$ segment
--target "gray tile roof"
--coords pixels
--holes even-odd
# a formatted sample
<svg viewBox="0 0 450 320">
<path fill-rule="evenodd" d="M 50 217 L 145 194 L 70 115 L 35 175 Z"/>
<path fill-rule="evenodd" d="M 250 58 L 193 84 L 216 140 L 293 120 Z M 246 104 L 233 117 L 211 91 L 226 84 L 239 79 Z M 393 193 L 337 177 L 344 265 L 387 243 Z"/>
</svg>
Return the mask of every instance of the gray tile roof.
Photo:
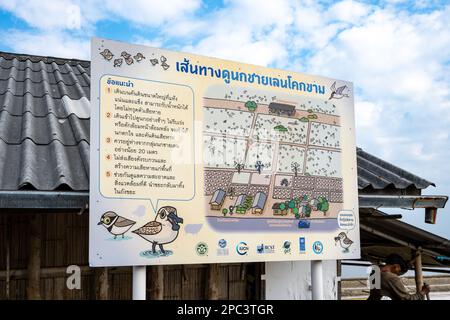
<svg viewBox="0 0 450 320">
<path fill-rule="evenodd" d="M 89 103 L 90 93 L 90 61 L 14 54 L 0 52 L 0 190 L 12 190 L 27 189 L 48 190 L 65 189 L 79 191 L 89 190 L 89 129 L 90 107 Z M 381 189 L 391 186 L 402 189 L 412 186 L 420 190 L 434 184 L 358 149 L 357 153 L 358 167 L 358 184 L 360 189 L 368 188 Z"/>
<path fill-rule="evenodd" d="M 381 159 L 374 156 L 366 152 L 359 148 L 357 148 L 358 182 L 358 188 L 361 189 L 368 187 L 375 189 L 384 189 L 388 187 L 393 187 L 397 189 L 405 189 L 409 187 L 414 187 L 418 189 L 424 189 L 431 185 L 435 186 L 434 183 L 430 182 Z"/>
</svg>

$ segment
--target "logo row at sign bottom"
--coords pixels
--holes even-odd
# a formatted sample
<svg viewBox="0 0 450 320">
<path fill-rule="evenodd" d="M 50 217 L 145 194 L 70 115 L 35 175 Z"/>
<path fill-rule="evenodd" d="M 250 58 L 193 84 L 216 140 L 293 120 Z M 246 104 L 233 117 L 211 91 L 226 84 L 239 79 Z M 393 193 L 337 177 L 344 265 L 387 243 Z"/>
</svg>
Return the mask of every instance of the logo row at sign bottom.
<svg viewBox="0 0 450 320">
<path fill-rule="evenodd" d="M 234 247 L 229 247 L 227 241 L 224 239 L 219 239 L 217 246 L 217 256 L 226 256 L 230 254 L 230 248 L 239 256 L 243 256 L 247 255 L 250 250 L 250 246 L 244 241 L 237 243 Z M 266 244 L 262 243 L 257 245 L 255 249 L 257 254 L 268 254 L 275 253 L 277 249 L 274 244 Z M 195 248 L 196 252 L 199 256 L 206 256 L 209 252 L 209 247 L 207 243 L 203 242 L 198 242 Z M 301 254 L 306 253 L 307 250 L 307 246 L 305 237 L 299 237 L 298 242 L 298 252 Z M 312 245 L 312 252 L 316 254 L 321 254 L 323 251 L 323 245 L 321 241 L 315 241 Z M 290 254 L 292 251 L 292 245 L 291 241 L 284 241 L 280 250 L 285 254 Z"/>
</svg>

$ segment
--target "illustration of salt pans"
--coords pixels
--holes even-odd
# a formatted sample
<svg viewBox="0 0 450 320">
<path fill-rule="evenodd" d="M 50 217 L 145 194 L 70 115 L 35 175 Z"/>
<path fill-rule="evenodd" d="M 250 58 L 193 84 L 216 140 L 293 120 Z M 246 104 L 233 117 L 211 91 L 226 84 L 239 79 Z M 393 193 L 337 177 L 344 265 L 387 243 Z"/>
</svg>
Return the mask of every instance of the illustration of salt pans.
<svg viewBox="0 0 450 320">
<path fill-rule="evenodd" d="M 284 231 L 290 232 L 300 229 L 319 230 L 333 230 L 337 228 L 336 214 L 342 209 L 343 196 L 342 191 L 340 129 L 340 119 L 337 106 L 327 100 L 298 95 L 274 94 L 255 89 L 220 86 L 214 86 L 207 91 L 203 101 L 203 149 L 205 209 L 208 223 L 215 229 L 226 231 Z"/>
</svg>

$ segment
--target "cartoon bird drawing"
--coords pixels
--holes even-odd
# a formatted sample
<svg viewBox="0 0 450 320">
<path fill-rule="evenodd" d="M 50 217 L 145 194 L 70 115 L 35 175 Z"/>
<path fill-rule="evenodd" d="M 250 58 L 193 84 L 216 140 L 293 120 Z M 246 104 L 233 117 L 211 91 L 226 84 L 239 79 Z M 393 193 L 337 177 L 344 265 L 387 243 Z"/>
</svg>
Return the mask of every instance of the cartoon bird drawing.
<svg viewBox="0 0 450 320">
<path fill-rule="evenodd" d="M 166 70 L 170 67 L 167 63 L 163 62 L 161 65 L 164 70 Z"/>
<path fill-rule="evenodd" d="M 123 61 L 123 59 L 121 58 L 117 58 L 119 59 L 115 59 L 114 62 L 114 67 L 120 67 L 122 65 Z"/>
<path fill-rule="evenodd" d="M 131 54 L 130 54 L 125 51 L 124 50 L 121 54 L 121 55 L 124 59 L 128 59 L 131 58 Z"/>
<path fill-rule="evenodd" d="M 114 240 L 116 237 L 121 235 L 124 239 L 124 235 L 136 222 L 125 218 L 112 211 L 107 211 L 109 212 L 104 213 L 101 218 L 97 225 L 102 225 L 106 228 L 108 232 L 114 235 Z"/>
<path fill-rule="evenodd" d="M 353 244 L 353 241 L 349 238 L 345 232 L 340 232 L 337 237 L 334 238 L 336 245 L 339 241 L 340 246 L 343 248 L 343 252 L 347 252 L 349 251 L 349 247 Z"/>
<path fill-rule="evenodd" d="M 329 100 L 334 99 L 341 99 L 344 97 L 349 97 L 348 93 L 344 93 L 345 90 L 348 89 L 347 85 L 346 85 L 339 87 L 336 90 L 336 80 L 331 87 L 331 92 L 332 90 Z"/>
<path fill-rule="evenodd" d="M 161 56 L 160 59 L 162 68 L 165 70 L 166 70 L 170 67 L 167 63 L 167 58 L 165 56 Z"/>
<path fill-rule="evenodd" d="M 134 57 L 134 59 L 138 62 L 143 61 L 141 60 L 145 59 L 145 57 L 142 53 L 138 52 Z"/>
<path fill-rule="evenodd" d="M 155 58 L 154 59 L 150 59 L 150 61 L 153 66 L 159 63 L 159 60 Z"/>
<path fill-rule="evenodd" d="M 105 49 L 99 54 L 103 56 L 105 60 L 110 61 L 114 55 L 112 53 L 109 49 Z"/>
<path fill-rule="evenodd" d="M 125 61 L 127 64 L 128 65 L 134 64 L 133 63 L 134 61 L 132 57 L 131 56 L 127 58 L 126 57 Z"/>
<path fill-rule="evenodd" d="M 164 244 L 168 244 L 172 242 L 177 238 L 180 228 L 179 223 L 183 223 L 183 219 L 180 217 L 178 217 L 176 208 L 169 206 L 164 206 L 159 209 L 156 216 L 154 220 L 137 229 L 132 231 L 134 233 L 140 236 L 146 240 L 152 243 L 152 253 L 156 255 L 156 246 L 158 245 L 160 249 L 162 254 L 166 253 L 163 247 Z"/>
</svg>

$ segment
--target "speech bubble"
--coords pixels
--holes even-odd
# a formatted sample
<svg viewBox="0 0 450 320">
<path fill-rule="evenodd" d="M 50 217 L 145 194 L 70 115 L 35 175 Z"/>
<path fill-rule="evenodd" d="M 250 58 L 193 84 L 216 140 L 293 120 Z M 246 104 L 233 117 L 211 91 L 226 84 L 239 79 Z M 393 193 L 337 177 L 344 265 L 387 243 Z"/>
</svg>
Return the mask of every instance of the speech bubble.
<svg viewBox="0 0 450 320">
<path fill-rule="evenodd" d="M 195 192 L 194 109 L 194 94 L 191 88 L 184 85 L 119 76 L 105 75 L 100 80 L 100 192 L 105 198 L 148 200 L 154 212 L 158 211 L 158 201 L 188 201 L 194 198 Z"/>
<path fill-rule="evenodd" d="M 338 214 L 337 219 L 339 228 L 343 230 L 352 230 L 355 228 L 356 224 L 356 218 L 352 210 L 341 210 Z"/>
</svg>

